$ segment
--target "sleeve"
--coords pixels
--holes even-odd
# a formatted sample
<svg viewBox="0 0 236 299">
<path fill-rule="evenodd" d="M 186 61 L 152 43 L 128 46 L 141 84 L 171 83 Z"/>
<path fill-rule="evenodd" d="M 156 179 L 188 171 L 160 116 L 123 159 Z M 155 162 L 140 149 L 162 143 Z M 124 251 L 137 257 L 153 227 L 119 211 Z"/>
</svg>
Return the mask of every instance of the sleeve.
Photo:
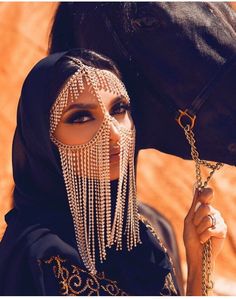
<svg viewBox="0 0 236 299">
<path fill-rule="evenodd" d="M 36 284 L 40 295 L 52 295 L 75 296 L 123 296 L 127 295 L 126 292 L 120 289 L 116 281 L 113 281 L 105 277 L 104 273 L 101 273 L 93 275 L 78 266 L 73 264 L 68 260 L 60 256 L 52 256 L 46 259 L 41 259 L 37 260 L 38 269 L 34 273 L 38 272 Z"/>
</svg>

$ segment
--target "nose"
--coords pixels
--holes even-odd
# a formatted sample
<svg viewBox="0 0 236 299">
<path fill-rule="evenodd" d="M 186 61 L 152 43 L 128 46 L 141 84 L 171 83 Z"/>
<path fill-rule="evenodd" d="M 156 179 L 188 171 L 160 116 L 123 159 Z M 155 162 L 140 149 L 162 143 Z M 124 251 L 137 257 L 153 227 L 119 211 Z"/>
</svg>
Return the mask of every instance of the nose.
<svg viewBox="0 0 236 299">
<path fill-rule="evenodd" d="M 111 122 L 110 133 L 110 142 L 114 144 L 118 143 L 120 141 L 121 135 L 120 137 L 120 132 L 118 127 L 119 125 L 116 120 Z"/>
</svg>

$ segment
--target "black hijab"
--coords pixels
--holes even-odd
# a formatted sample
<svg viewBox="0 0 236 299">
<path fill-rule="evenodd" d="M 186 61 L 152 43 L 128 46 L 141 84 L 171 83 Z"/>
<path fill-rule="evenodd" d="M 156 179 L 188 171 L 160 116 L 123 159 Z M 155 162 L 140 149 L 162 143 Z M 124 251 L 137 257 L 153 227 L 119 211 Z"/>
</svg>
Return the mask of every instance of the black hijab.
<svg viewBox="0 0 236 299">
<path fill-rule="evenodd" d="M 88 274 L 81 261 L 76 245 L 73 225 L 68 203 L 57 149 L 50 140 L 49 131 L 49 119 L 50 109 L 62 85 L 75 71 L 73 67 L 66 70 L 60 68 L 60 61 L 73 52 L 70 51 L 51 55 L 43 59 L 31 70 L 24 83 L 18 108 L 17 123 L 13 145 L 13 173 L 15 182 L 14 199 L 15 208 L 6 215 L 6 219 L 8 226 L 5 234 L 0 244 L 0 295 L 60 295 L 60 286 L 51 268 L 42 267 L 42 262 L 49 258 L 59 256 L 68 261 L 69 265 L 78 265 Z M 150 232 L 145 225 L 141 223 L 141 236 L 142 244 L 130 252 L 125 249 L 119 253 L 112 247 L 108 252 L 107 259 L 104 264 L 98 264 L 97 270 L 104 273 L 113 281 L 117 282 L 122 290 L 131 295 L 158 295 L 162 293 L 172 294 L 169 289 L 164 287 L 167 275 L 173 273 L 169 260 L 161 245 Z M 112 198 L 116 196 L 117 181 L 113 181 L 111 186 L 112 192 Z M 99 295 L 108 295 L 102 287 Z M 87 52 L 81 50 L 81 55 Z M 60 71 L 60 77 L 56 75 Z"/>
<path fill-rule="evenodd" d="M 15 183 L 14 198 L 15 207 L 20 210 L 24 210 L 33 207 L 41 208 L 45 209 L 46 205 L 54 208 L 59 205 L 67 205 L 66 198 L 66 194 L 61 173 L 59 161 L 55 149 L 50 140 L 49 133 L 49 118 L 50 108 L 55 100 L 59 88 L 63 83 L 71 74 L 66 72 L 60 77 L 62 82 L 55 81 L 55 66 L 65 53 L 53 55 L 39 62 L 32 70 L 27 77 L 24 83 L 18 108 L 17 123 L 13 145 L 13 174 Z"/>
</svg>

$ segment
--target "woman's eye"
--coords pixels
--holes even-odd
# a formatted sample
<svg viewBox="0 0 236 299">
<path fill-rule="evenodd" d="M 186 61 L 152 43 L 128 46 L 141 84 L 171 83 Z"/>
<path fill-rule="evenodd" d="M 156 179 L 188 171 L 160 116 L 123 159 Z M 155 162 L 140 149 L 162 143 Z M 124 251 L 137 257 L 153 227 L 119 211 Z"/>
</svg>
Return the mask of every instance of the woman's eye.
<svg viewBox="0 0 236 299">
<path fill-rule="evenodd" d="M 113 115 L 118 114 L 122 114 L 130 110 L 130 104 L 128 103 L 119 103 L 117 106 L 116 104 L 114 108 L 113 106 L 112 112 L 111 114 Z"/>
<path fill-rule="evenodd" d="M 90 113 L 86 112 L 78 112 L 74 113 L 66 119 L 66 122 L 71 124 L 78 123 L 82 124 L 94 119 Z"/>
</svg>

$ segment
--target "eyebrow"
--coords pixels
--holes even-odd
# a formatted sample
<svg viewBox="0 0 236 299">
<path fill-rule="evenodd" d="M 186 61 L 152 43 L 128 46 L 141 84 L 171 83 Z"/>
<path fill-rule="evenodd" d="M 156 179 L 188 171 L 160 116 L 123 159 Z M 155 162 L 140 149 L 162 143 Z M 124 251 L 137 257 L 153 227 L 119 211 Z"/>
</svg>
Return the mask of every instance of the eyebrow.
<svg viewBox="0 0 236 299">
<path fill-rule="evenodd" d="M 98 104 L 92 103 L 74 103 L 72 104 L 71 104 L 65 109 L 63 114 L 69 111 L 69 110 L 78 109 L 84 110 L 91 109 L 96 109 L 98 106 Z M 113 106 L 119 102 L 122 101 L 126 100 L 127 101 L 125 97 L 121 95 L 122 96 L 118 96 L 113 99 L 110 106 L 112 107 Z"/>
<path fill-rule="evenodd" d="M 96 109 L 98 105 L 97 104 L 87 103 L 89 104 L 83 103 L 72 103 L 74 104 L 70 104 L 64 111 L 64 113 L 68 112 L 69 110 L 78 109 Z"/>
</svg>

